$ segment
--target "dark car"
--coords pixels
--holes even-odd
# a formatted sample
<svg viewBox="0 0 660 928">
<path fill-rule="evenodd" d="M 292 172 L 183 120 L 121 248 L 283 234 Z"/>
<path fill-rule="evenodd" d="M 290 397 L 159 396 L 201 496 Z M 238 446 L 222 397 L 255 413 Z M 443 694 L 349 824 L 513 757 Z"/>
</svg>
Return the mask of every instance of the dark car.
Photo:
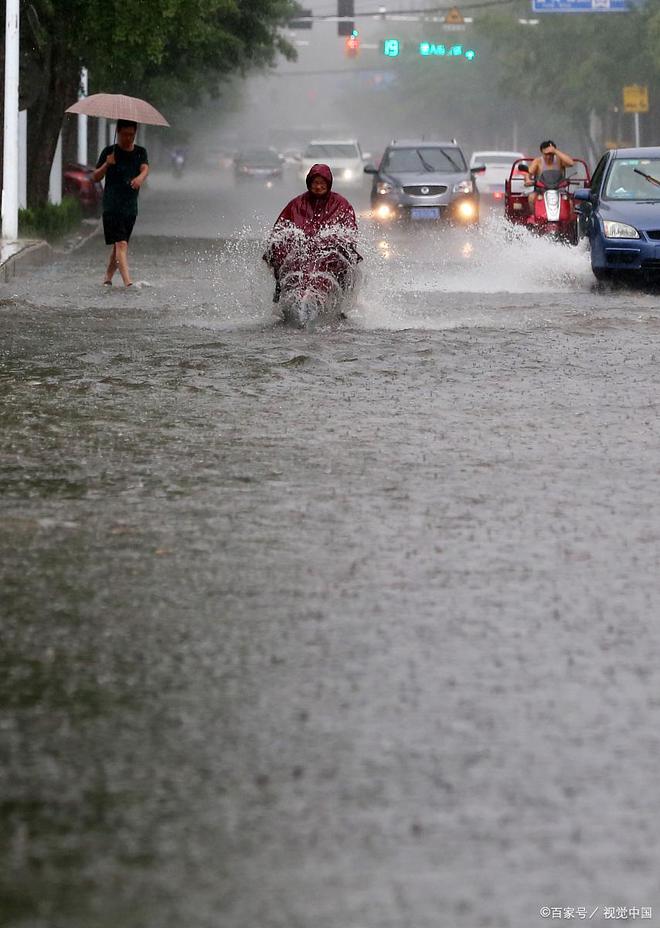
<svg viewBox="0 0 660 928">
<path fill-rule="evenodd" d="M 464 224 L 475 224 L 479 218 L 479 196 L 474 177 L 485 169 L 483 165 L 468 166 L 462 151 L 455 141 L 443 142 L 410 140 L 393 142 L 386 148 L 378 168 L 369 164 L 364 169 L 366 173 L 374 175 L 371 196 L 371 204 L 376 218 L 382 221 L 397 219 L 409 219 L 413 221 L 455 221 Z"/>
<path fill-rule="evenodd" d="M 240 152 L 236 157 L 234 163 L 235 175 L 238 180 L 249 179 L 257 179 L 274 180 L 282 177 L 284 160 L 273 148 L 255 148 Z"/>
<path fill-rule="evenodd" d="M 102 212 L 103 188 L 101 182 L 95 182 L 92 176 L 95 169 L 91 166 L 74 163 L 69 163 L 64 166 L 62 181 L 63 185 L 62 190 L 64 196 L 70 196 L 76 198 L 80 203 L 83 214 L 88 217 L 99 217 Z"/>
<path fill-rule="evenodd" d="M 579 225 L 581 235 L 587 237 L 590 243 L 592 270 L 597 279 L 636 278 L 660 277 L 660 147 L 613 149 L 603 155 L 594 172 L 589 189 L 575 191 L 580 216 Z"/>
</svg>

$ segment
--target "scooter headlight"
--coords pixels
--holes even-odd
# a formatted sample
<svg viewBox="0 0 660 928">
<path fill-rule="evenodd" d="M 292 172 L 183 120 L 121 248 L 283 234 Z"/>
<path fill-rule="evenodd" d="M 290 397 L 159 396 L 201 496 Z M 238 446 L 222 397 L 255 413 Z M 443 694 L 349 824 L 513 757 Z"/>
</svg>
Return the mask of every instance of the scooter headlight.
<svg viewBox="0 0 660 928">
<path fill-rule="evenodd" d="M 463 220 L 471 220 L 476 218 L 477 212 L 475 204 L 470 200 L 465 200 L 459 204 L 457 212 L 459 217 Z"/>
<path fill-rule="evenodd" d="M 376 187 L 376 190 L 379 195 L 385 195 L 393 191 L 393 185 L 387 182 L 379 182 Z"/>
<path fill-rule="evenodd" d="M 471 194 L 474 188 L 473 182 L 470 180 L 464 180 L 454 185 L 453 190 L 454 193 L 458 193 Z"/>
<path fill-rule="evenodd" d="M 603 223 L 605 236 L 609 238 L 622 239 L 640 239 L 639 232 L 633 227 L 627 224 L 616 221 L 608 220 L 604 220 Z"/>
</svg>

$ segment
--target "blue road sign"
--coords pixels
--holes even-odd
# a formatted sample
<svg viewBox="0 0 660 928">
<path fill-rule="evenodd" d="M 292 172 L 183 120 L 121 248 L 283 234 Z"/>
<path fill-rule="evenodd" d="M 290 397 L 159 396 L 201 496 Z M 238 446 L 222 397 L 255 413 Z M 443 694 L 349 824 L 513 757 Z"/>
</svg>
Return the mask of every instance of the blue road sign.
<svg viewBox="0 0 660 928">
<path fill-rule="evenodd" d="M 533 13 L 575 13 L 598 12 L 623 12 L 630 8 L 630 0 L 532 0 Z"/>
</svg>

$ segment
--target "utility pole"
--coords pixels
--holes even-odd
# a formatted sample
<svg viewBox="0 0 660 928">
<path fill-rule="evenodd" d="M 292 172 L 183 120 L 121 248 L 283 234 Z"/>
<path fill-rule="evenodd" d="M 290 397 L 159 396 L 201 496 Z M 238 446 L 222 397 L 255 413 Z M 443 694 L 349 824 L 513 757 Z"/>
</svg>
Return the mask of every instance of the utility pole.
<svg viewBox="0 0 660 928">
<path fill-rule="evenodd" d="M 19 109 L 19 33 L 20 11 L 19 0 L 6 0 L 4 126 L 3 155 L 2 218 L 2 239 L 15 241 L 18 237 L 18 211 L 19 155 L 18 133 Z"/>
<path fill-rule="evenodd" d="M 59 205 L 62 201 L 62 132 L 60 131 L 56 148 L 51 167 L 49 182 L 49 202 L 55 205 Z"/>
<path fill-rule="evenodd" d="M 86 165 L 88 160 L 88 117 L 79 113 L 78 118 L 77 149 L 77 159 L 79 164 Z M 88 72 L 87 68 L 82 68 L 80 78 L 80 86 L 79 99 L 86 97 L 88 93 Z"/>
<path fill-rule="evenodd" d="M 18 177 L 18 204 L 19 208 L 27 208 L 27 121 L 28 113 L 26 109 L 19 111 L 18 134 L 19 166 Z"/>
</svg>

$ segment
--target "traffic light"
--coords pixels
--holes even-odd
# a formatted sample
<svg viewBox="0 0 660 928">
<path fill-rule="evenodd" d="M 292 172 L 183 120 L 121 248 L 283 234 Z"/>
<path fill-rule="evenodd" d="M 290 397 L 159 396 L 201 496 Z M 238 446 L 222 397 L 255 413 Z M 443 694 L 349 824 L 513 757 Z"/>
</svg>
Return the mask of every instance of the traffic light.
<svg viewBox="0 0 660 928">
<path fill-rule="evenodd" d="M 354 58 L 358 56 L 360 49 L 360 39 L 357 30 L 353 30 L 352 34 L 345 38 L 345 57 Z"/>
<path fill-rule="evenodd" d="M 337 16 L 341 18 L 337 25 L 337 32 L 338 36 L 347 37 L 352 37 L 355 27 L 352 17 L 354 16 L 354 0 L 337 0 Z"/>
<path fill-rule="evenodd" d="M 393 58 L 399 56 L 401 51 L 401 44 L 399 40 L 394 38 L 384 39 L 383 46 L 383 54 L 387 57 Z"/>
</svg>

